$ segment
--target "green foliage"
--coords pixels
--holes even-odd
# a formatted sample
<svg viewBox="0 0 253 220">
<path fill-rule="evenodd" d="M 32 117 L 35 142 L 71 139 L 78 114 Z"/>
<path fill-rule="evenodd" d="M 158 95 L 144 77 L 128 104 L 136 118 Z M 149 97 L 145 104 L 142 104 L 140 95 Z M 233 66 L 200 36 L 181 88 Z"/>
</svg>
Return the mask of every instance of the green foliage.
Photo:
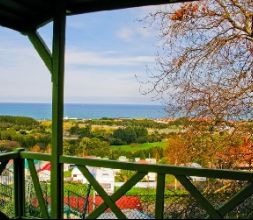
<svg viewBox="0 0 253 220">
<path fill-rule="evenodd" d="M 80 128 L 78 125 L 74 125 L 76 126 L 70 128 L 70 130 L 69 130 L 71 135 L 77 135 L 81 137 L 81 138 L 86 137 L 91 137 L 92 133 L 91 135 L 92 131 L 91 133 L 91 126 L 89 125 L 83 128 Z"/>
<path fill-rule="evenodd" d="M 165 157 L 164 156 L 164 150 L 166 146 L 166 142 L 158 142 L 156 143 L 152 143 L 136 144 L 117 146 L 111 146 L 112 150 L 112 159 L 113 159 L 117 160 L 120 156 L 124 156 L 123 155 L 132 160 L 137 157 L 142 158 L 150 158 L 148 157 L 156 158 L 158 162 L 161 158 Z"/>
<path fill-rule="evenodd" d="M 20 145 L 19 143 L 15 141 L 10 141 L 6 140 L 4 141 L 0 141 L 0 152 L 4 152 L 11 151 L 21 146 Z"/>
<path fill-rule="evenodd" d="M 70 170 L 65 172 L 64 173 L 64 178 L 72 177 L 71 176 L 71 174 L 72 170 Z"/>
<path fill-rule="evenodd" d="M 119 150 L 129 152 L 134 152 L 142 150 L 150 150 L 156 148 L 162 148 L 162 149 L 166 147 L 167 145 L 166 141 L 160 141 L 162 142 L 146 143 L 134 144 L 126 145 L 116 146 L 118 145 L 113 145 L 110 147 L 114 150 L 113 151 Z"/>
<path fill-rule="evenodd" d="M 14 126 L 31 127 L 38 126 L 39 124 L 40 123 L 32 118 L 28 117 L 6 116 L 0 116 L 0 127 L 9 127 Z"/>
<path fill-rule="evenodd" d="M 145 143 L 147 140 L 148 132 L 146 128 L 142 127 L 128 127 L 124 128 L 119 128 L 114 131 L 112 136 L 111 143 L 111 144 L 116 145 L 120 145 L 134 143 Z"/>
<path fill-rule="evenodd" d="M 76 150 L 79 145 L 79 141 L 77 140 L 67 140 L 65 139 L 63 143 L 64 154 L 67 155 L 74 155 L 76 154 Z"/>
<path fill-rule="evenodd" d="M 65 193 L 68 190 L 75 193 L 79 195 L 84 195 L 82 196 L 86 195 L 87 190 L 88 186 L 89 185 L 79 183 L 75 183 L 71 182 L 72 183 L 65 183 L 64 185 Z M 65 197 L 67 195 L 66 193 Z"/>
<path fill-rule="evenodd" d="M 12 201 L 12 199 L 1 196 L 0 201 L 0 211 L 10 218 L 14 218 L 15 216 L 14 209 L 15 211 L 14 206 L 14 201 Z"/>
<path fill-rule="evenodd" d="M 121 170 L 117 175 L 115 178 L 116 182 L 125 182 L 129 180 L 134 174 L 136 172 L 127 170 Z"/>
<path fill-rule="evenodd" d="M 50 133 L 47 133 L 44 128 L 40 124 L 40 122 L 28 117 L 1 116 L 0 117 L 0 139 L 1 143 L 0 150 L 13 150 L 16 146 L 21 147 L 28 149 L 32 147 L 37 144 L 40 144 L 40 146 L 46 146 L 51 142 L 51 138 Z"/>
<path fill-rule="evenodd" d="M 12 128 L 5 130 L 0 130 L 0 140 L 5 141 L 14 141 L 19 143 L 21 147 L 28 148 L 26 149 L 30 148 L 39 143 L 43 143 L 44 146 L 48 145 L 50 143 L 51 139 L 50 135 L 48 134 L 31 134 L 25 133 L 27 134 L 22 133 L 22 134 L 18 131 L 17 131 Z"/>
<path fill-rule="evenodd" d="M 120 128 L 114 131 L 113 133 L 113 137 L 112 144 L 118 143 L 118 141 L 121 141 L 122 143 L 126 143 L 128 144 L 136 142 L 137 136 L 135 131 L 132 127 L 129 127 L 125 128 Z M 118 140 L 116 141 L 113 140 Z"/>
<path fill-rule="evenodd" d="M 80 143 L 80 148 L 79 146 L 78 151 L 79 155 L 89 155 L 93 156 L 106 157 L 111 156 L 111 149 L 108 142 L 102 141 L 100 139 L 96 138 L 88 138 L 86 137 L 82 139 Z"/>
<path fill-rule="evenodd" d="M 138 127 L 153 128 L 160 129 L 169 127 L 168 126 L 168 125 L 163 123 L 159 123 L 151 119 L 118 119 L 106 118 L 103 118 L 99 119 L 87 120 L 86 123 L 92 125 L 103 125 L 114 126 L 133 127 Z"/>
</svg>

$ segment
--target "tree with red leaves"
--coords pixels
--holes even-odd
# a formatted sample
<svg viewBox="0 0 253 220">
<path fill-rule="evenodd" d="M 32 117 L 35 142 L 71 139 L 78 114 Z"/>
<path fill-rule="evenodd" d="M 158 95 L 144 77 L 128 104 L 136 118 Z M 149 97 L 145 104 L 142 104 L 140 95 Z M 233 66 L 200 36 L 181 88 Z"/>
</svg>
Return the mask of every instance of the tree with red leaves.
<svg viewBox="0 0 253 220">
<path fill-rule="evenodd" d="M 158 64 L 158 71 L 152 74 L 151 79 L 151 88 L 146 91 L 160 97 L 166 94 L 166 100 L 168 100 L 168 112 L 195 117 L 207 117 L 212 118 L 218 121 L 224 121 L 228 119 L 249 116 L 253 116 L 253 8 L 253 0 L 207 0 L 191 3 L 177 4 L 151 14 L 155 21 L 159 23 L 163 45 L 162 49 L 159 53 L 157 60 Z"/>
<path fill-rule="evenodd" d="M 223 168 L 227 168 L 244 169 L 252 169 L 253 167 L 253 144 L 250 140 L 250 139 L 245 137 L 243 143 L 239 146 L 227 147 L 221 152 L 217 153 L 217 158 L 220 162 Z"/>
</svg>

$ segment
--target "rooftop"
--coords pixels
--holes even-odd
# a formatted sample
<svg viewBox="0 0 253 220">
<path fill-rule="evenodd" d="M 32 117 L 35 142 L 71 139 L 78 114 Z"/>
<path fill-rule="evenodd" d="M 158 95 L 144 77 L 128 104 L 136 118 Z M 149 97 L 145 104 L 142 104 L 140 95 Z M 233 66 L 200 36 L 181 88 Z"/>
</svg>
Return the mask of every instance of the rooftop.
<svg viewBox="0 0 253 220">
<path fill-rule="evenodd" d="M 26 32 L 33 31 L 46 24 L 52 20 L 60 4 L 64 4 L 64 1 L 52 0 L 0 0 L 0 25 L 22 32 Z M 66 15 L 73 15 L 85 13 L 98 11 L 120 9 L 133 7 L 137 7 L 149 5 L 153 5 L 173 3 L 178 2 L 186 2 L 190 0 L 167 0 L 169 1 L 161 0 L 140 0 L 136 1 L 132 0 L 66 0 Z"/>
</svg>

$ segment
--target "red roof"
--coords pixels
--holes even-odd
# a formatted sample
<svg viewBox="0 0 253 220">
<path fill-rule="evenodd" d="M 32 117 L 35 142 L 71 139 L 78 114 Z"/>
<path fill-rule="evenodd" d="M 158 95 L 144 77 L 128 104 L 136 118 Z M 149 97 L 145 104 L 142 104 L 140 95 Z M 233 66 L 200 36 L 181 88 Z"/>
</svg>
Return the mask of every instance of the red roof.
<svg viewBox="0 0 253 220">
<path fill-rule="evenodd" d="M 48 163 L 44 165 L 39 171 L 40 172 L 47 171 L 51 171 L 51 163 Z"/>
<path fill-rule="evenodd" d="M 150 164 L 148 161 L 144 160 L 140 160 L 138 161 L 137 162 L 137 163 L 142 164 Z"/>
<path fill-rule="evenodd" d="M 122 196 L 116 203 L 116 204 L 121 210 L 124 209 L 133 209 L 141 211 L 143 211 L 143 209 L 141 203 L 140 198 L 136 196 Z M 83 212 L 84 205 L 85 199 L 80 197 L 72 196 L 68 197 L 64 197 L 64 203 L 65 205 L 69 205 L 72 209 L 77 210 L 81 213 Z M 103 199 L 99 196 L 96 196 L 95 199 L 91 196 L 89 196 L 88 202 L 89 200 L 88 213 L 92 212 L 94 207 L 93 206 L 97 207 L 103 203 Z M 32 205 L 37 208 L 38 207 L 39 207 L 38 201 L 35 197 L 33 200 L 32 198 Z M 51 198 L 49 197 L 48 196 L 47 200 L 50 205 L 51 202 Z"/>
<path fill-rule="evenodd" d="M 116 205 L 121 209 L 134 209 L 142 211 L 142 209 L 141 202 L 139 198 L 135 196 L 122 196 L 116 203 Z M 68 205 L 72 208 L 81 212 L 83 211 L 84 203 L 85 199 L 80 197 L 78 198 L 73 196 L 69 197 L 65 197 L 64 200 L 64 204 Z M 93 208 L 93 201 L 96 208 L 97 207 L 103 203 L 103 199 L 99 196 L 96 196 L 95 199 L 91 196 L 89 198 L 89 205 L 88 209 L 89 213 L 92 212 Z"/>
</svg>

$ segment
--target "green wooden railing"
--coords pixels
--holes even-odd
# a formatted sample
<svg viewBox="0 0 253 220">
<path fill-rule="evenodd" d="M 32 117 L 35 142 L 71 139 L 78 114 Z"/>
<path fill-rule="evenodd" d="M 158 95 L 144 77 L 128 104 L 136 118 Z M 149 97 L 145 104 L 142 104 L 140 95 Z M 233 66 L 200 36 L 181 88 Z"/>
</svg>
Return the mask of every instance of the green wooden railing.
<svg viewBox="0 0 253 220">
<path fill-rule="evenodd" d="M 89 182 L 93 188 L 99 195 L 103 199 L 103 203 L 86 217 L 88 219 L 92 219 L 97 218 L 109 208 L 119 219 L 126 219 L 126 216 L 115 203 L 139 182 L 150 172 L 157 173 L 157 183 L 155 209 L 155 218 L 159 219 L 163 219 L 164 215 L 165 175 L 173 175 L 207 213 L 211 219 L 223 219 L 229 212 L 233 210 L 253 194 L 253 173 L 249 172 L 222 170 L 204 169 L 181 167 L 158 165 L 148 165 L 104 160 L 88 159 L 66 156 L 60 156 L 60 164 L 75 164 Z M 41 217 L 46 219 L 50 218 L 50 214 L 42 192 L 38 176 L 34 164 L 34 160 L 48 161 L 52 162 L 51 155 L 27 152 L 18 149 L 16 152 L 8 153 L 0 155 L 0 176 L 3 171 L 10 160 L 14 160 L 14 188 L 15 214 L 16 218 L 26 218 L 24 208 L 25 201 L 24 183 L 25 179 L 24 170 L 24 159 L 28 160 L 28 163 L 30 172 L 41 213 Z M 214 207 L 194 185 L 189 178 L 191 176 L 222 179 L 230 180 L 243 181 L 247 183 L 243 188 L 224 204 L 219 207 Z M 128 170 L 136 172 L 129 180 L 112 195 L 108 195 L 91 173 L 87 167 L 102 167 L 106 168 Z M 249 219 L 253 217 L 253 212 L 248 217 Z"/>
</svg>

